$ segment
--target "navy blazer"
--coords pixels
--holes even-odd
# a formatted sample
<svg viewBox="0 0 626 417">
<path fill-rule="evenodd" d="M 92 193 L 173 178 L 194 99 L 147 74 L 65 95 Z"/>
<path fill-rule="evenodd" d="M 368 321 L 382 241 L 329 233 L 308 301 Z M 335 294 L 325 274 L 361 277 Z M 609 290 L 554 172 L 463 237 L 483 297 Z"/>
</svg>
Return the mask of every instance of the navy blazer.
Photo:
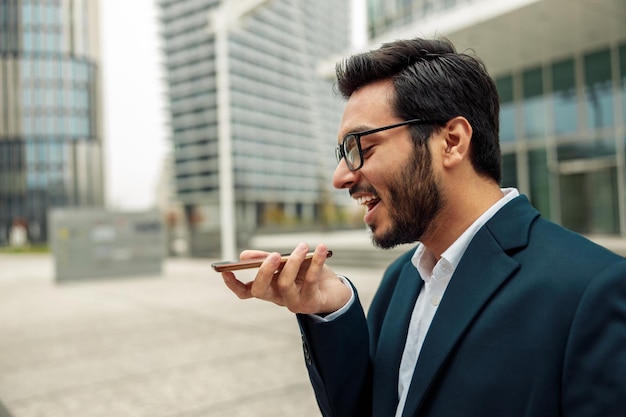
<svg viewBox="0 0 626 417">
<path fill-rule="evenodd" d="M 523 195 L 508 203 L 478 231 L 468 247 L 453 275 L 427 334 L 413 375 L 403 416 L 462 417 L 591 417 L 626 416 L 626 260 L 578 235 L 542 218 Z M 398 372 L 413 307 L 423 282 L 411 261 L 412 251 L 398 258 L 386 271 L 366 317 L 358 299 L 345 314 L 328 323 L 317 323 L 305 315 L 298 315 L 307 367 L 320 409 L 325 417 L 393 417 L 398 403 Z"/>
</svg>

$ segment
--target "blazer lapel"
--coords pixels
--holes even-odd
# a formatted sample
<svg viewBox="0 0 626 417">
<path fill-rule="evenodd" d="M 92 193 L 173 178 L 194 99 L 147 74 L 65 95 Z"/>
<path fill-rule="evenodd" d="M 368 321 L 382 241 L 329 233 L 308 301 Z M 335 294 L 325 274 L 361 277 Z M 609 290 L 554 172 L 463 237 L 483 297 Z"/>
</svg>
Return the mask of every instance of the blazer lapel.
<svg viewBox="0 0 626 417">
<path fill-rule="evenodd" d="M 519 268 L 519 264 L 506 252 L 527 246 L 530 227 L 539 214 L 530 204 L 525 196 L 519 196 L 507 204 L 480 229 L 466 250 L 450 282 L 424 341 L 417 363 L 402 416 L 417 416 L 420 409 L 432 385 L 439 375 L 442 366 L 462 339 L 464 334 L 472 324 L 491 297 Z"/>
<path fill-rule="evenodd" d="M 525 197 L 518 197 L 512 201 L 499 212 L 476 234 L 458 266 L 449 284 L 423 344 L 413 376 L 407 400 L 402 416 L 413 416 L 417 414 L 432 384 L 437 378 L 442 366 L 492 295 L 518 270 L 519 264 L 506 253 L 507 250 L 521 247 L 527 245 L 528 231 L 533 220 L 538 216 L 538 212 L 532 208 Z"/>
<path fill-rule="evenodd" d="M 382 326 L 374 363 L 373 416 L 394 416 L 398 401 L 398 387 L 399 367 L 405 343 L 398 342 L 406 340 L 410 318 L 419 292 L 423 282 L 418 273 L 411 262 L 407 262 L 402 271 L 390 302 L 387 314 Z"/>
<path fill-rule="evenodd" d="M 437 376 L 439 370 L 466 330 L 488 299 L 517 268 L 518 264 L 506 256 L 493 240 L 482 235 L 489 234 L 482 228 L 475 238 L 476 244 L 471 244 L 450 282 L 424 341 L 413 376 L 403 416 L 412 416 L 416 414 L 430 386 Z M 490 262 L 483 262 L 487 258 Z"/>
</svg>

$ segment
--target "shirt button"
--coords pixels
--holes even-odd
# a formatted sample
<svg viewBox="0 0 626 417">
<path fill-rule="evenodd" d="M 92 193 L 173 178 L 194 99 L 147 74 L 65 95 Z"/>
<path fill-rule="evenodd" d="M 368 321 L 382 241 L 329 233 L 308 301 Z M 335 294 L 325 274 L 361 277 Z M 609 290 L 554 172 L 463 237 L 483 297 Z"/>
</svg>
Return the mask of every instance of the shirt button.
<svg viewBox="0 0 626 417">
<path fill-rule="evenodd" d="M 434 306 L 438 306 L 441 300 L 442 299 L 438 296 L 434 296 L 431 300 L 432 305 Z"/>
</svg>

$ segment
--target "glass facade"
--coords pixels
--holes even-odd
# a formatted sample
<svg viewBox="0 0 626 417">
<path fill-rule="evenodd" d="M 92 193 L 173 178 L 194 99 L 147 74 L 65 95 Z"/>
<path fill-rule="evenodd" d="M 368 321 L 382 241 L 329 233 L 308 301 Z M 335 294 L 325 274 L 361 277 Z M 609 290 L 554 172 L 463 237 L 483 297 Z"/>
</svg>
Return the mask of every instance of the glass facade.
<svg viewBox="0 0 626 417">
<path fill-rule="evenodd" d="M 523 135 L 529 139 L 545 137 L 546 131 L 546 110 L 544 89 L 543 82 L 543 73 L 541 68 L 533 68 L 528 70 L 523 71 L 521 75 L 523 104 L 522 108 L 523 112 Z"/>
<path fill-rule="evenodd" d="M 496 77 L 496 83 L 504 102 L 502 113 L 507 114 L 511 105 L 522 110 L 503 120 L 502 142 L 513 140 L 520 146 L 510 147 L 503 146 L 504 173 L 511 171 L 509 163 L 523 159 L 525 164 L 516 166 L 516 175 L 504 175 L 503 185 L 518 187 L 528 194 L 536 207 L 546 216 L 578 232 L 590 234 L 621 234 L 625 229 L 624 220 L 620 215 L 624 210 L 624 120 L 624 54 L 626 42 L 590 51 L 581 51 L 574 56 L 527 69 L 523 68 Z M 518 83 L 523 87 L 511 97 L 511 85 Z M 512 122 L 524 128 L 514 129 L 505 126 Z"/>
<path fill-rule="evenodd" d="M 375 38 L 393 30 L 404 27 L 418 20 L 428 18 L 436 14 L 444 13 L 456 7 L 473 3 L 481 0 L 367 0 L 368 22 L 368 33 L 371 38 Z"/>
<path fill-rule="evenodd" d="M 556 135 L 564 135 L 568 133 L 576 133 L 579 129 L 578 123 L 577 98 L 577 92 L 575 74 L 574 60 L 570 58 L 551 65 L 552 93 L 552 106 L 554 129 Z"/>
<path fill-rule="evenodd" d="M 516 135 L 516 129 L 515 106 L 514 98 L 513 77 L 511 76 L 504 76 L 496 79 L 496 85 L 498 89 L 500 97 L 501 112 L 500 113 L 500 140 L 503 142 L 509 142 L 514 140 Z"/>
<path fill-rule="evenodd" d="M 620 70 L 619 79 L 619 90 L 621 94 L 622 120 L 622 124 L 626 124 L 626 45 L 622 45 L 619 49 L 619 72 Z"/>
<path fill-rule="evenodd" d="M 49 208 L 63 206 L 103 206 L 102 161 L 102 138 L 100 132 L 100 99 L 99 86 L 97 1 L 77 0 L 70 2 L 59 0 L 14 0 L 0 2 L 0 245 L 6 244 L 12 226 L 19 223 L 27 227 L 30 242 L 45 242 L 47 238 L 47 213 Z"/>
<path fill-rule="evenodd" d="M 567 8 L 560 2 L 549 0 L 534 0 L 511 2 L 492 0 L 368 0 L 368 27 L 372 48 L 387 40 L 418 36 L 447 37 L 461 50 L 475 51 L 484 61 L 495 81 L 501 100 L 500 137 L 502 152 L 502 185 L 518 187 L 546 217 L 581 233 L 619 235 L 626 237 L 626 27 L 623 22 L 626 11 L 626 1 L 569 0 Z"/>
<path fill-rule="evenodd" d="M 318 220 L 324 199 L 324 187 L 330 187 L 335 162 L 332 151 L 344 101 L 334 96 L 331 83 L 316 72 L 321 61 L 343 52 L 349 44 L 349 1 L 317 0 L 294 1 L 274 0 L 261 5 L 229 27 L 227 52 L 229 109 L 237 228 L 240 233 L 251 232 L 257 228 Z M 184 204 L 190 231 L 192 254 L 202 254 L 219 249 L 213 235 L 220 231 L 219 207 L 220 189 L 218 147 L 219 101 L 219 78 L 216 72 L 216 34 L 206 28 L 210 13 L 215 12 L 220 2 L 216 0 L 160 0 L 161 18 L 175 163 L 174 172 L 178 200 Z"/>
<path fill-rule="evenodd" d="M 583 56 L 585 102 L 587 125 L 590 129 L 595 129 L 614 126 L 614 115 L 613 92 L 611 64 L 611 51 L 608 49 L 603 49 Z"/>
</svg>

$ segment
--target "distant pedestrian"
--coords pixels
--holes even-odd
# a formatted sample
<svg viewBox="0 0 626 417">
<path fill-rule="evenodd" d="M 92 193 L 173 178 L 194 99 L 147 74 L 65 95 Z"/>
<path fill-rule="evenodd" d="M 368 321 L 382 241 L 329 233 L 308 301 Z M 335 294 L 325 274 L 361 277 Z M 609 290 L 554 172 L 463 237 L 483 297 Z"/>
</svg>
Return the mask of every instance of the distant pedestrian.
<svg viewBox="0 0 626 417">
<path fill-rule="evenodd" d="M 20 248 L 24 247 L 28 244 L 28 240 L 27 229 L 22 220 L 21 219 L 17 219 L 13 221 L 13 222 L 9 232 L 9 240 L 10 246 L 16 248 Z"/>
</svg>

